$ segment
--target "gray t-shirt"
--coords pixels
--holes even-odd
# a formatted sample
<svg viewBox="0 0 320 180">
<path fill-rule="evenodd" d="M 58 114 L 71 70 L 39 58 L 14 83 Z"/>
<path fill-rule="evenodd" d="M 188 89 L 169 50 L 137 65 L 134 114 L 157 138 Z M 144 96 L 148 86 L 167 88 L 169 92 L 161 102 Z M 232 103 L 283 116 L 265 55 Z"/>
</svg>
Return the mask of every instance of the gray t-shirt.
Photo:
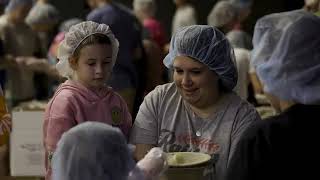
<svg viewBox="0 0 320 180">
<path fill-rule="evenodd" d="M 253 106 L 243 100 L 233 92 L 224 95 L 217 105 L 216 111 L 207 119 L 200 118 L 192 111 L 187 103 L 183 100 L 174 83 L 169 83 L 157 87 L 145 97 L 138 113 L 133 127 L 130 141 L 134 144 L 151 144 L 157 146 L 162 147 L 165 152 L 190 151 L 195 152 L 202 152 L 214 155 L 218 158 L 215 168 L 215 179 L 221 179 L 228 165 L 228 161 L 231 157 L 242 133 L 256 120 L 260 120 L 260 117 Z"/>
</svg>

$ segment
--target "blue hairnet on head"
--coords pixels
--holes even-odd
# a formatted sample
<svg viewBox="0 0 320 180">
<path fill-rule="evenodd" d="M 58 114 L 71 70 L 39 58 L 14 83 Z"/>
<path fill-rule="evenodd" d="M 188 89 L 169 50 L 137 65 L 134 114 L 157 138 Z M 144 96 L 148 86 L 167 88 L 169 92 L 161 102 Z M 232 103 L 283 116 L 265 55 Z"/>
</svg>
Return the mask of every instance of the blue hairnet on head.
<svg viewBox="0 0 320 180">
<path fill-rule="evenodd" d="M 289 100 L 304 104 L 320 104 L 320 40 L 319 36 L 320 28 L 320 20 L 317 16 L 302 10 L 289 11 L 291 12 L 278 13 L 265 16 L 258 20 L 255 27 L 253 41 L 254 48 L 252 52 L 252 61 L 258 75 L 264 85 L 264 91 L 265 91 L 283 100 Z"/>
<path fill-rule="evenodd" d="M 169 68 L 172 68 L 174 60 L 178 56 L 187 56 L 197 60 L 202 63 L 206 65 L 209 69 L 213 71 L 218 75 L 222 82 L 222 85 L 229 90 L 232 90 L 235 86 L 237 82 L 237 72 L 233 50 L 229 42 L 224 35 L 224 34 L 217 29 L 211 26 L 203 25 L 194 25 L 179 29 L 173 36 L 170 43 L 170 49 L 168 54 L 163 61 L 164 65 Z"/>
<path fill-rule="evenodd" d="M 5 13 L 8 13 L 16 9 L 17 7 L 25 5 L 29 5 L 32 6 L 33 2 L 33 0 L 10 0 L 8 4 L 5 9 Z"/>
<path fill-rule="evenodd" d="M 118 128 L 114 128 L 106 124 L 97 122 L 86 122 L 74 127 L 65 133 L 64 133 L 58 144 L 57 148 L 53 156 L 52 163 L 52 174 L 53 180 L 126 180 L 129 173 L 135 166 L 134 160 L 133 160 L 129 149 L 126 143 L 126 140 L 124 136 Z"/>
</svg>

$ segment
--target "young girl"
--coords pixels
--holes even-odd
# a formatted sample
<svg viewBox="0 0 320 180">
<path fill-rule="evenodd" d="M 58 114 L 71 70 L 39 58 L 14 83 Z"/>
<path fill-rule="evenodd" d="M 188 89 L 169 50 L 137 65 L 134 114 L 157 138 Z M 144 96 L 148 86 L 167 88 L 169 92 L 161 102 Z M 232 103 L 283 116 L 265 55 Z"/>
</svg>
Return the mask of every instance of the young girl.
<svg viewBox="0 0 320 180">
<path fill-rule="evenodd" d="M 132 124 L 132 120 L 125 101 L 109 87 L 108 88 L 105 84 L 110 76 L 117 56 L 119 44 L 108 26 L 104 24 L 100 24 L 88 21 L 73 25 L 65 35 L 65 39 L 60 43 L 58 51 L 58 57 L 59 61 L 56 67 L 61 75 L 69 79 L 59 86 L 50 102 L 48 103 L 45 115 L 45 120 L 43 128 L 44 136 L 44 142 L 46 153 L 46 179 L 50 179 L 51 170 L 50 169 L 50 160 L 58 142 L 62 134 L 78 124 L 88 121 L 96 121 L 106 123 L 120 128 L 123 134 L 127 137 Z"/>
</svg>

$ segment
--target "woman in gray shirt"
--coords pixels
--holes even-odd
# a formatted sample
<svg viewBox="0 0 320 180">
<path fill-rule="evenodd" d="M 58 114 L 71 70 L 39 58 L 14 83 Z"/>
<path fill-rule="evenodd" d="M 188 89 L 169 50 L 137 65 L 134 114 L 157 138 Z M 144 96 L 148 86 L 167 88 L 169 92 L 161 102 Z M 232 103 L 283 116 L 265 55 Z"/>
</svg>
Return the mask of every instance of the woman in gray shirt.
<svg viewBox="0 0 320 180">
<path fill-rule="evenodd" d="M 239 138 L 244 130 L 248 128 L 252 123 L 260 118 L 254 107 L 247 102 L 243 100 L 232 91 L 237 82 L 237 72 L 234 60 L 233 50 L 230 44 L 222 32 L 211 26 L 199 25 L 193 25 L 181 29 L 172 37 L 169 54 L 164 58 L 164 64 L 169 68 L 173 68 L 173 76 L 174 82 L 162 85 L 157 87 L 145 97 L 144 101 L 141 106 L 135 121 L 131 136 L 131 143 L 136 144 L 136 158 L 141 159 L 148 150 L 155 146 L 159 146 L 166 152 L 187 151 L 207 153 L 211 155 L 215 155 L 218 159 L 215 166 L 215 178 L 219 179 L 223 174 L 228 165 L 228 161 L 232 155 Z"/>
</svg>

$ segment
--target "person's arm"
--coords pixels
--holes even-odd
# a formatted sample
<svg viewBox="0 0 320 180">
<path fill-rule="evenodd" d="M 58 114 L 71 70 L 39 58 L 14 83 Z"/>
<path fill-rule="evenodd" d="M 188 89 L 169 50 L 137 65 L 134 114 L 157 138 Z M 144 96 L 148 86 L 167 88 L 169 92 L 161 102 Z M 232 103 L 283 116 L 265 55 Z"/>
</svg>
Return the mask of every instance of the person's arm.
<svg viewBox="0 0 320 180">
<path fill-rule="evenodd" d="M 74 126 L 76 125 L 75 121 L 72 117 L 74 113 L 71 109 L 70 101 L 66 98 L 62 96 L 58 96 L 53 98 L 53 100 L 52 104 L 49 103 L 46 111 L 44 124 L 43 127 L 43 138 L 45 150 L 45 166 L 47 171 L 46 174 L 46 179 L 51 177 L 51 159 L 54 152 L 56 148 L 57 144 L 61 137 L 63 133 L 70 129 Z"/>
<path fill-rule="evenodd" d="M 237 115 L 232 128 L 231 141 L 230 150 L 228 160 L 233 156 L 238 154 L 234 153 L 234 152 L 238 144 L 238 143 L 245 132 L 248 129 L 255 123 L 258 121 L 262 121 L 260 116 L 253 106 L 250 105 L 246 103 L 243 103 L 243 105 L 238 112 L 238 115 Z"/>
<path fill-rule="evenodd" d="M 156 146 L 158 141 L 158 112 L 160 108 L 158 104 L 162 104 L 158 101 L 160 100 L 159 94 L 156 87 L 156 89 L 149 93 L 145 98 L 142 104 L 141 105 L 133 126 L 130 138 L 131 145 L 132 144 L 136 145 L 135 158 L 137 160 L 139 160 L 144 157 L 144 156 L 151 148 Z"/>
<path fill-rule="evenodd" d="M 254 92 L 256 94 L 263 94 L 263 86 L 258 77 L 256 73 L 254 72 L 250 72 L 249 74 L 250 80 L 253 86 Z"/>
</svg>

